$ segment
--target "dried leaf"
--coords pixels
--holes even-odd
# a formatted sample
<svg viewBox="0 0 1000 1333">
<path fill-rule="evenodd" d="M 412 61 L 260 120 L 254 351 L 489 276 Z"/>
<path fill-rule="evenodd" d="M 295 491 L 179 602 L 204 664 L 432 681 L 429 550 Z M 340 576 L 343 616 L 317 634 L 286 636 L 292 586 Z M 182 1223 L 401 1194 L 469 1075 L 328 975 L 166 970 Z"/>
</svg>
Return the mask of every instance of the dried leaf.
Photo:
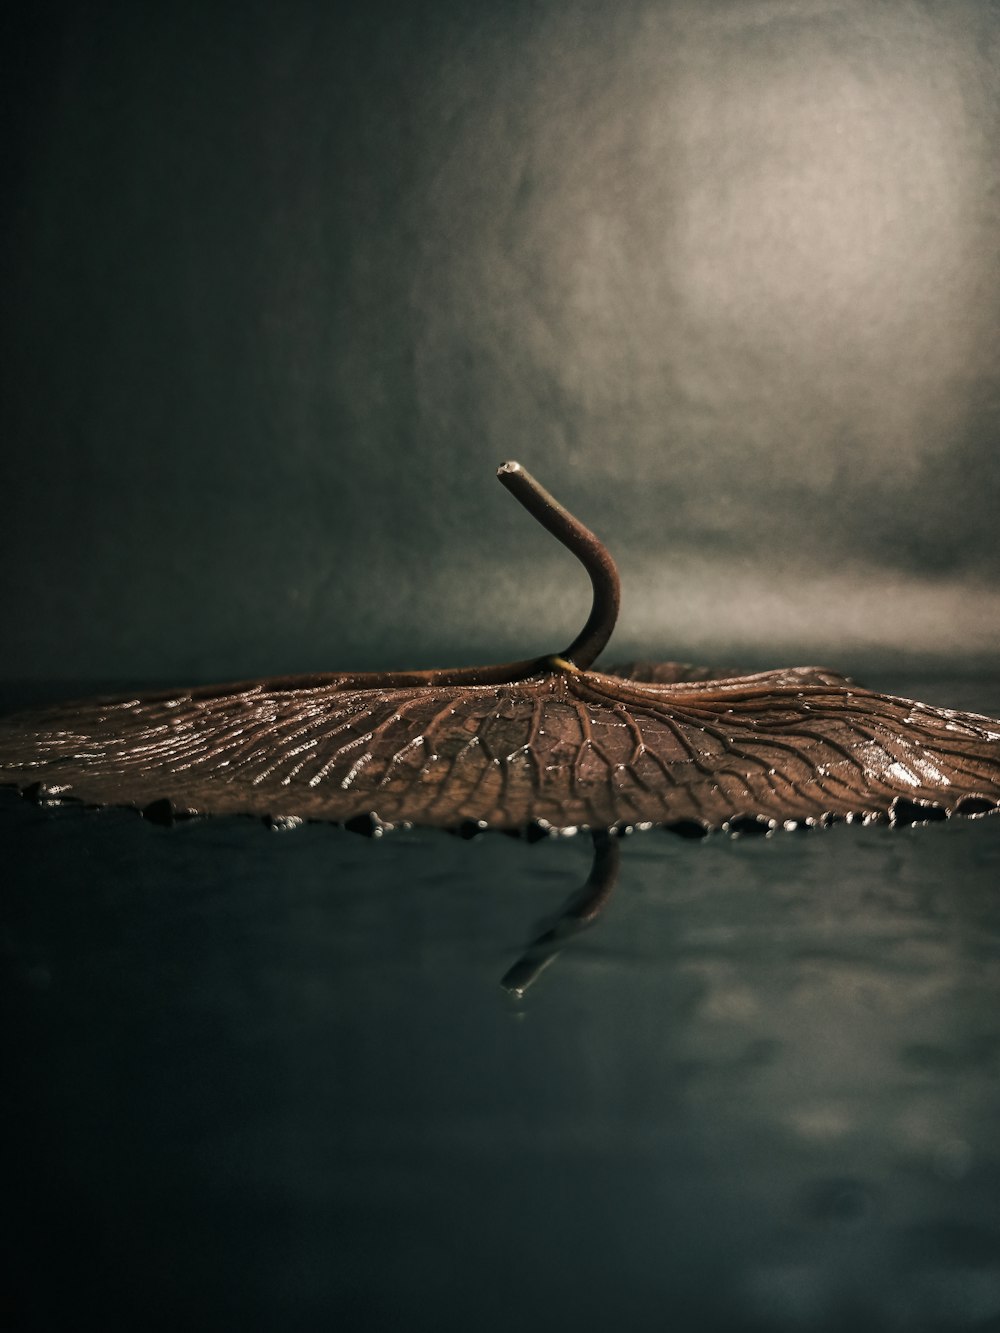
<svg viewBox="0 0 1000 1333">
<path fill-rule="evenodd" d="M 843 817 L 910 823 L 957 813 L 984 814 L 1000 806 L 1000 721 L 874 693 L 833 672 L 811 666 L 714 679 L 706 670 L 672 663 L 640 664 L 598 672 L 589 666 L 610 636 L 618 606 L 617 575 L 604 547 L 515 464 L 507 464 L 500 478 L 587 566 L 595 586 L 594 608 L 584 630 L 563 654 L 501 667 L 387 674 L 301 677 L 81 703 L 16 715 L 0 723 L 0 779 L 44 800 L 74 798 L 90 804 L 134 806 L 166 819 L 184 814 L 255 814 L 285 827 L 303 819 L 336 821 L 374 833 L 402 823 L 452 828 L 561 831 L 666 825 L 695 835 L 716 827 L 746 833 Z"/>
</svg>

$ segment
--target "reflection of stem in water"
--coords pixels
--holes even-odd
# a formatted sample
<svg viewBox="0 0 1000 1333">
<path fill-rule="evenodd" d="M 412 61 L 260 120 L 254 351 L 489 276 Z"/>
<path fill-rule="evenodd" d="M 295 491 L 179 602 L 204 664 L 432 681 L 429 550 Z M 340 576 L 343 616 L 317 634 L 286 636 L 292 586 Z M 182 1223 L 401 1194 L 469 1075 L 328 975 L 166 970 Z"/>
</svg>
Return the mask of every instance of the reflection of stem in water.
<svg viewBox="0 0 1000 1333">
<path fill-rule="evenodd" d="M 619 839 L 604 832 L 594 832 L 594 855 L 591 870 L 586 882 L 574 892 L 553 924 L 537 937 L 501 979 L 501 986 L 517 997 L 521 997 L 541 973 L 558 955 L 566 939 L 592 924 L 606 905 L 616 884 L 620 857 Z"/>
</svg>

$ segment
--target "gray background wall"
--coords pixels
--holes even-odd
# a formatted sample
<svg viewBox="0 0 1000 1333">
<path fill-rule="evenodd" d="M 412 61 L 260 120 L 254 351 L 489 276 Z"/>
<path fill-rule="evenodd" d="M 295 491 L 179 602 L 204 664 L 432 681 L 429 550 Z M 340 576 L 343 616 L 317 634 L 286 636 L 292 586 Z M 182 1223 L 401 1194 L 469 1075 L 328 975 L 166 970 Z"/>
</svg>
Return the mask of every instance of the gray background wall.
<svg viewBox="0 0 1000 1333">
<path fill-rule="evenodd" d="M 982 0 L 929 3 L 807 0 L 417 3 L 33 6 L 4 18 L 3 473 L 0 671 L 9 678 L 205 678 L 285 671 L 456 662 L 560 648 L 586 614 L 587 580 L 492 480 L 500 460 L 518 457 L 603 535 L 619 559 L 626 592 L 616 650 L 761 663 L 821 659 L 839 666 L 1000 666 L 998 375 L 998 5 Z"/>
</svg>

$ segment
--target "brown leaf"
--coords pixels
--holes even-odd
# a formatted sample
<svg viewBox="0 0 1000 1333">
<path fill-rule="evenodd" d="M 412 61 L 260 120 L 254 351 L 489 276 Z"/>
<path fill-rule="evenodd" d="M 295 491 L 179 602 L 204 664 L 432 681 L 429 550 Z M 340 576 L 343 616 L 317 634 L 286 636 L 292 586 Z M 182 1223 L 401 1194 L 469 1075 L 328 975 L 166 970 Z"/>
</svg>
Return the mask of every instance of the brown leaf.
<svg viewBox="0 0 1000 1333">
<path fill-rule="evenodd" d="M 0 778 L 44 799 L 78 799 L 94 805 L 131 805 L 160 816 L 253 813 L 284 825 L 303 819 L 336 821 L 374 832 L 402 823 L 444 827 L 566 830 L 666 825 L 695 834 L 716 827 L 746 833 L 843 817 L 910 823 L 955 813 L 982 814 L 1000 805 L 1000 722 L 874 693 L 817 666 L 713 679 L 706 670 L 672 663 L 640 664 L 598 673 L 588 664 L 608 639 L 617 609 L 617 576 L 604 548 L 519 468 L 510 488 L 528 487 L 536 515 L 588 564 L 595 586 L 595 609 L 574 645 L 555 657 L 497 667 L 445 671 L 293 678 L 77 704 L 13 716 L 0 724 Z"/>
</svg>

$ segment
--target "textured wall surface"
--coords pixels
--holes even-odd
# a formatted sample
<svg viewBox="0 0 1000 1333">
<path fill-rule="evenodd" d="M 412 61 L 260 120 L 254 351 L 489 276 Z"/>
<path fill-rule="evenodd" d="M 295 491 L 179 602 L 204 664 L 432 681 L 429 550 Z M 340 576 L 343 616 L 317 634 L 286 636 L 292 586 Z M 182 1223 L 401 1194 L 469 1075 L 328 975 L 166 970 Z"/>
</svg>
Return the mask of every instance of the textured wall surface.
<svg viewBox="0 0 1000 1333">
<path fill-rule="evenodd" d="M 4 497 L 0 596 L 7 677 L 205 677 L 523 654 L 562 646 L 586 613 L 587 581 L 491 480 L 497 462 L 517 456 L 600 532 L 619 558 L 626 589 L 618 649 L 763 663 L 791 659 L 990 667 L 1000 662 L 998 419 L 998 9 L 989 3 L 834 3 L 830 0 L 553 3 L 251 6 L 106 5 L 6 18 L 2 411 Z"/>
</svg>

